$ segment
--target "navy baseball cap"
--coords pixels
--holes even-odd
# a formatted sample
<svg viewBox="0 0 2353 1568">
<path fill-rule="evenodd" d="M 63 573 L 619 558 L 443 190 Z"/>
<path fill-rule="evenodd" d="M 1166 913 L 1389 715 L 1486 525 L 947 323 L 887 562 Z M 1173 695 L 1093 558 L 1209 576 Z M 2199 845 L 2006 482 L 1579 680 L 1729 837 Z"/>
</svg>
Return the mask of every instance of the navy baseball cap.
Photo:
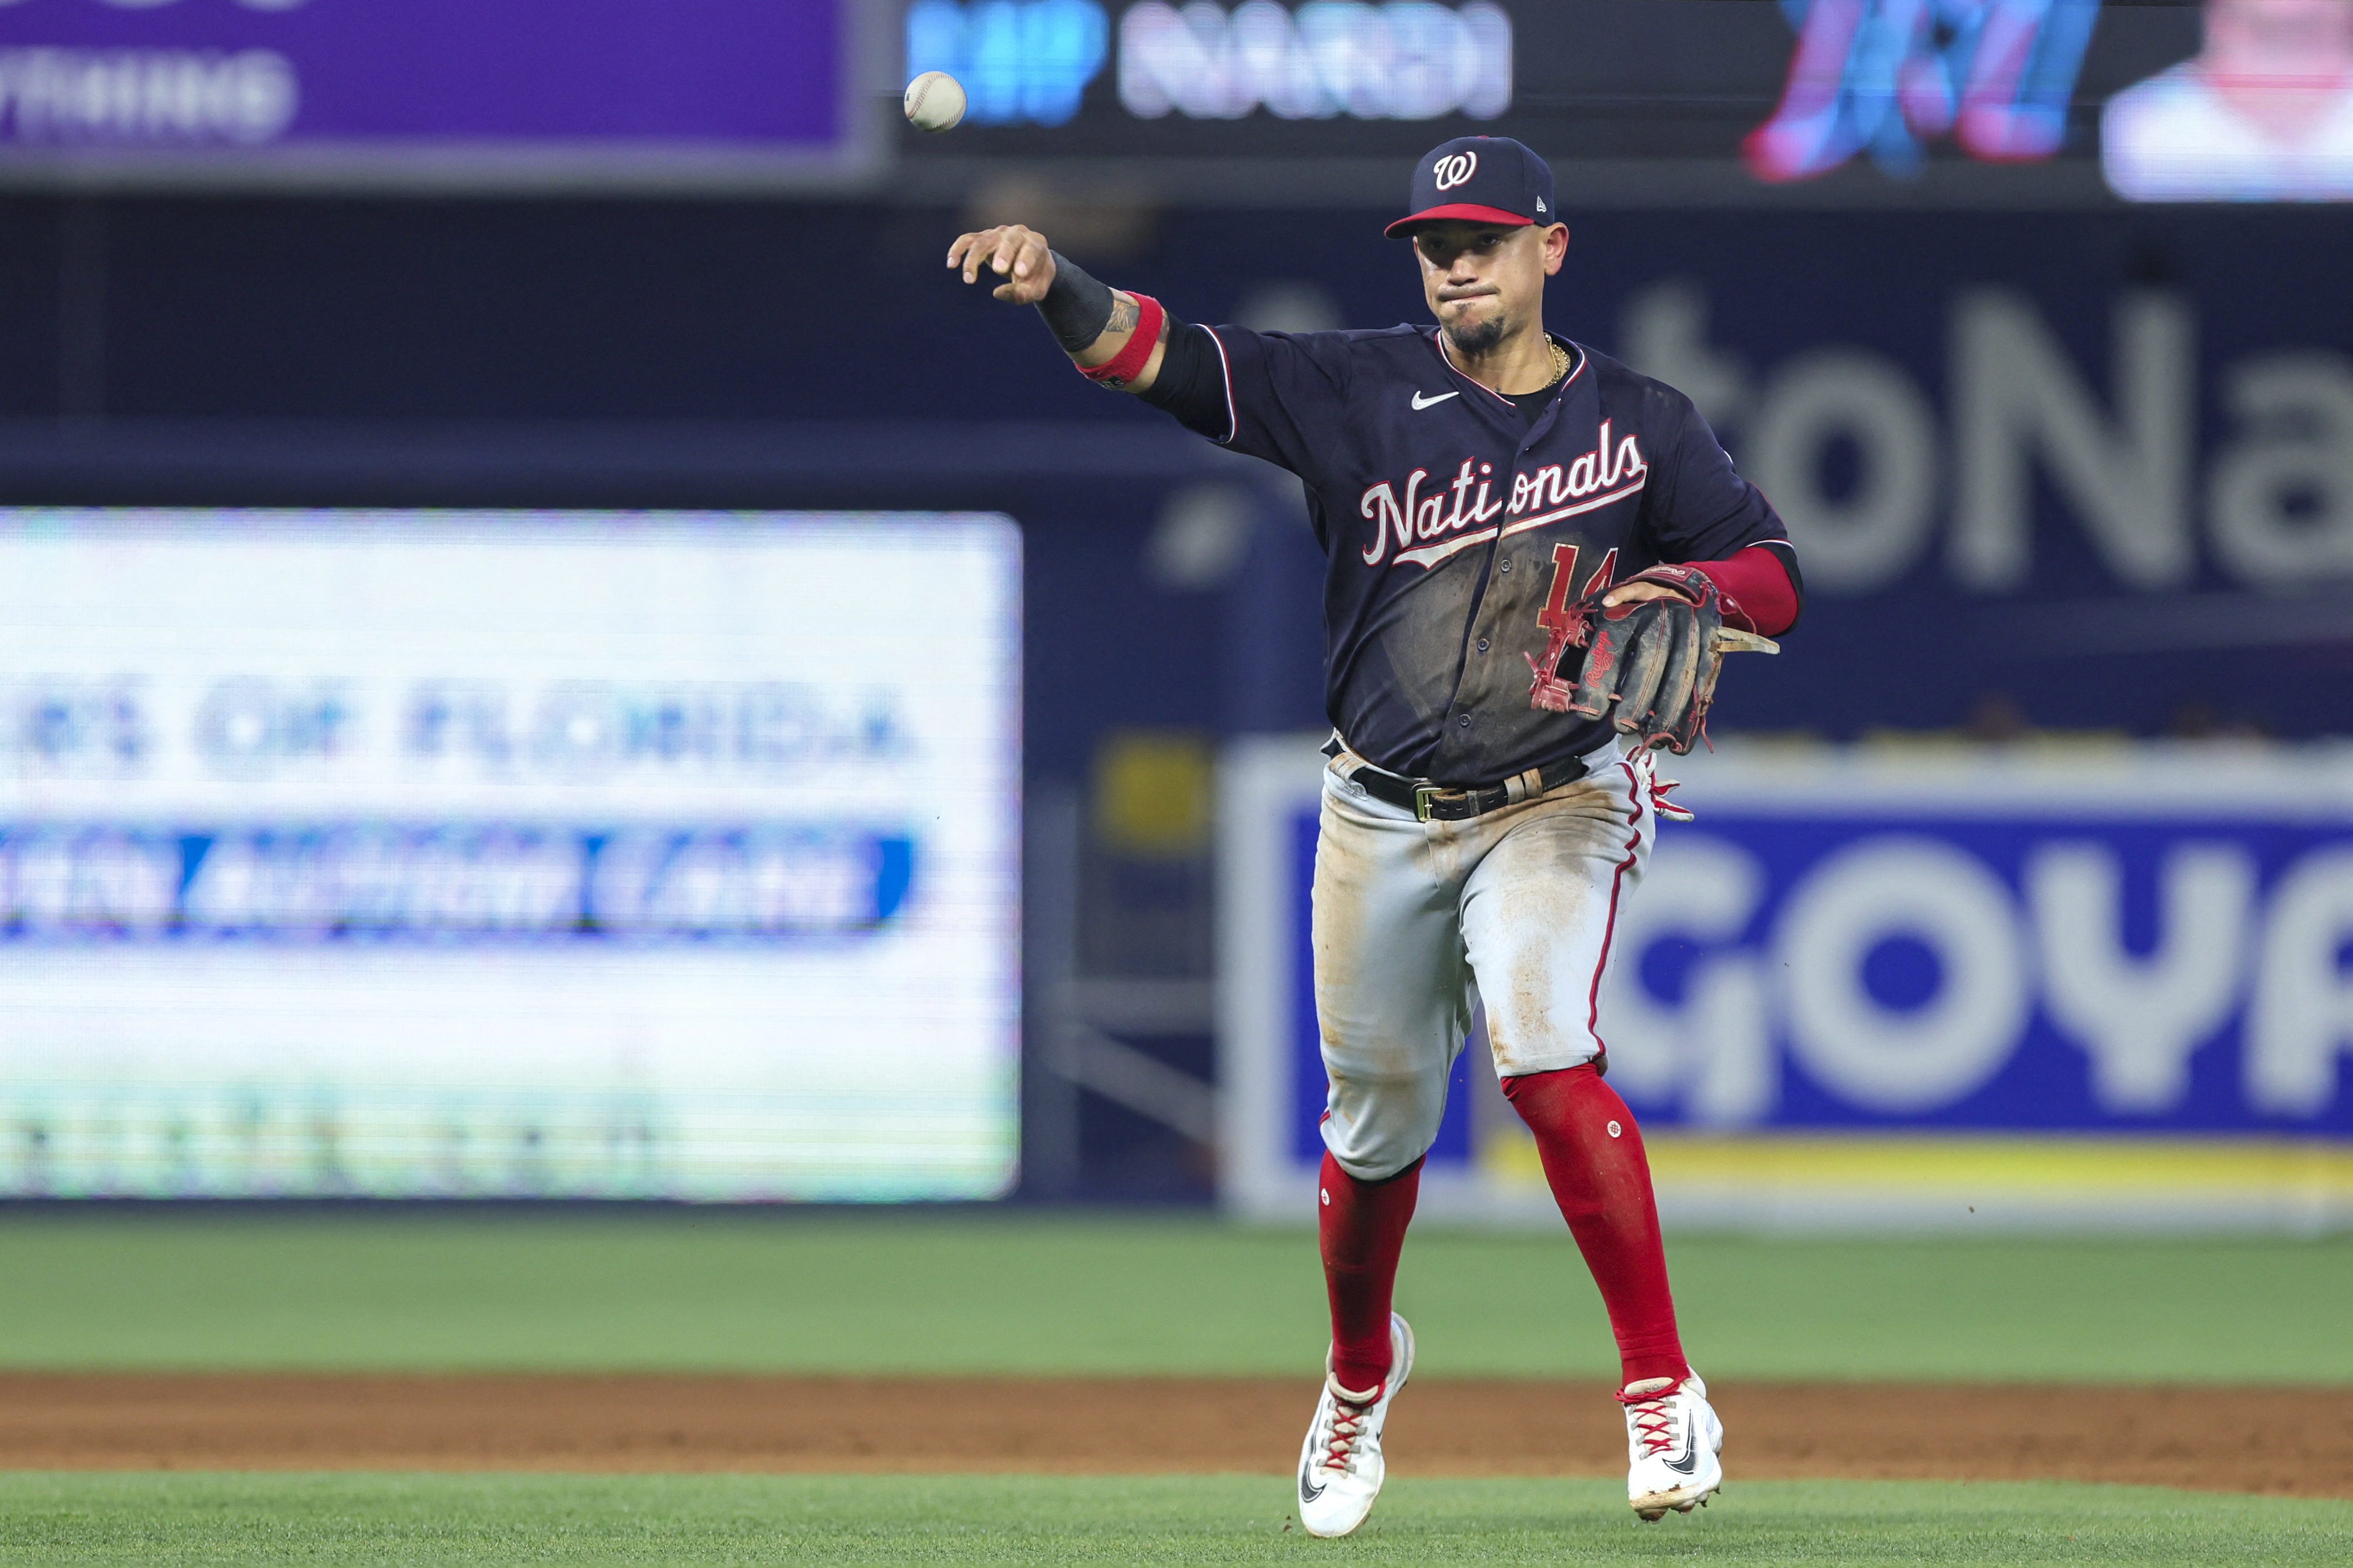
<svg viewBox="0 0 2353 1568">
<path fill-rule="evenodd" d="M 1517 226 L 1549 225 L 1558 221 L 1552 172 L 1543 160 L 1519 141 L 1504 137 L 1471 136 L 1451 140 L 1424 155 L 1415 167 L 1409 216 L 1388 226 L 1384 233 L 1390 237 L 1409 237 L 1420 224 L 1445 219 Z"/>
</svg>

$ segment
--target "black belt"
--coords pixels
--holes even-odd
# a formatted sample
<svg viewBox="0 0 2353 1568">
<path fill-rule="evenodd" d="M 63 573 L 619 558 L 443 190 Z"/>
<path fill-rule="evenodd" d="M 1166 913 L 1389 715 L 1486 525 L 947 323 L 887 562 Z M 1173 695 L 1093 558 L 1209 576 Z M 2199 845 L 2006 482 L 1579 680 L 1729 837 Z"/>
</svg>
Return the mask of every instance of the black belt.
<svg viewBox="0 0 2353 1568">
<path fill-rule="evenodd" d="M 1485 788 L 1451 786 L 1397 774 L 1362 762 L 1346 778 L 1374 798 L 1412 813 L 1419 821 L 1461 821 L 1538 795 L 1587 777 L 1590 770 L 1582 757 L 1574 757 L 1518 774 L 1503 784 Z M 1324 747 L 1324 755 L 1338 757 L 1345 748 L 1336 734 Z"/>
</svg>

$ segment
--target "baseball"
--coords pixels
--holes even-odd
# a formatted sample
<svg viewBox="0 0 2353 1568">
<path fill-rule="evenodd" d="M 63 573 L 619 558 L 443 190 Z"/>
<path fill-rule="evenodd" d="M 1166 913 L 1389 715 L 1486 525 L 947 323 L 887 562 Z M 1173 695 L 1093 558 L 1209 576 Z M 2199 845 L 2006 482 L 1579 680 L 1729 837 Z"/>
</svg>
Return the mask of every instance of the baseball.
<svg viewBox="0 0 2353 1568">
<path fill-rule="evenodd" d="M 905 89 L 902 102 L 906 119 L 920 130 L 932 132 L 945 132 L 960 122 L 968 104 L 964 88 L 954 77 L 943 71 L 934 70 L 918 75 Z"/>
</svg>

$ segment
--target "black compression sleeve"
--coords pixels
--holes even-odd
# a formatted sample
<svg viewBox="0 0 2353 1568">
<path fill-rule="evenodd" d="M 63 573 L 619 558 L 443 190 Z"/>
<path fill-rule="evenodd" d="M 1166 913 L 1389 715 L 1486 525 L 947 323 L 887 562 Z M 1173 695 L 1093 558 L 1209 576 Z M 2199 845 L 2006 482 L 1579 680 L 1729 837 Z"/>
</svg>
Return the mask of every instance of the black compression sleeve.
<svg viewBox="0 0 2353 1568">
<path fill-rule="evenodd" d="M 1160 366 L 1151 385 L 1136 395 L 1141 401 L 1170 414 L 1189 429 L 1217 441 L 1232 438 L 1230 410 L 1227 397 L 1222 357 L 1205 327 L 1182 323 L 1171 316 Z"/>
<path fill-rule="evenodd" d="M 1088 348 L 1101 336 L 1111 317 L 1114 303 L 1112 289 L 1056 252 L 1049 251 L 1056 270 L 1053 279 L 1037 308 L 1063 351 L 1075 356 Z"/>
</svg>

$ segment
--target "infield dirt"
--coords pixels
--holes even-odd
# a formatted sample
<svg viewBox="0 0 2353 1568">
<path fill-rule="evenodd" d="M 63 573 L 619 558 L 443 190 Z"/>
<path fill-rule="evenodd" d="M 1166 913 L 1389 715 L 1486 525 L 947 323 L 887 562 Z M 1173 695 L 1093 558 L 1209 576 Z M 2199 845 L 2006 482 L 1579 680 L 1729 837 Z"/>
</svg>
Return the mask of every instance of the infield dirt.
<svg viewBox="0 0 2353 1568">
<path fill-rule="evenodd" d="M 499 1375 L 495 1376 L 0 1373 L 0 1468 L 360 1469 L 826 1472 L 1272 1472 L 1288 1470 L 1315 1394 L 1312 1381 L 1258 1379 L 1062 1379 Z M 1727 1427 L 1733 1479 L 2073 1479 L 2353 1499 L 2353 1389 L 1733 1383 L 1713 1391 Z M 1440 1477 L 1504 1475 L 1605 1476 L 1623 1471 L 1623 1427 L 1607 1386 L 1579 1384 L 1419 1379 L 1396 1405 L 1386 1444 L 1397 1473 Z"/>
</svg>

